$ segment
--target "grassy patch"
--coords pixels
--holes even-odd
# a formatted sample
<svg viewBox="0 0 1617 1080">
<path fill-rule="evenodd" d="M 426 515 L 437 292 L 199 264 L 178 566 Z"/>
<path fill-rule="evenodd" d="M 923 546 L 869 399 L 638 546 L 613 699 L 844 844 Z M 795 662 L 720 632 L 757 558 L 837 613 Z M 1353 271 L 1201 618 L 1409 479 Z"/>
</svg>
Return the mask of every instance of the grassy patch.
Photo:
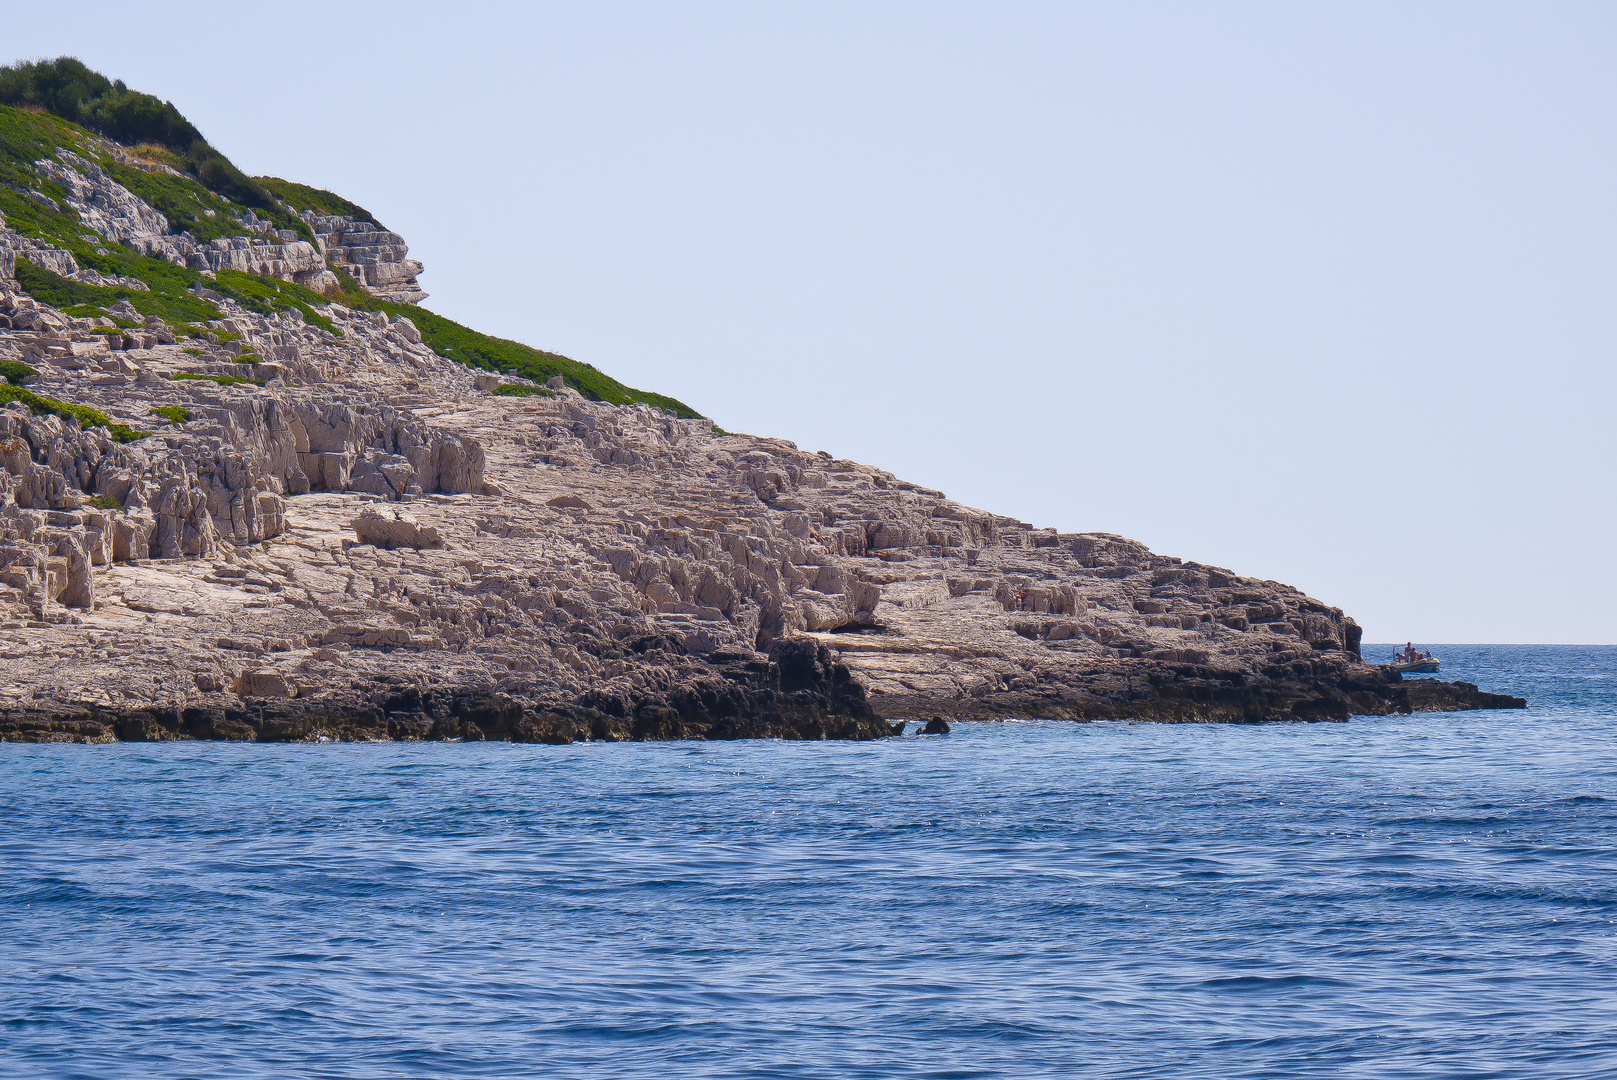
<svg viewBox="0 0 1617 1080">
<path fill-rule="evenodd" d="M 152 407 L 149 412 L 166 420 L 172 425 L 180 425 L 189 421 L 190 417 L 188 410 L 178 406 Z"/>
<path fill-rule="evenodd" d="M 127 165 L 110 156 L 96 155 L 96 160 L 112 178 L 163 214 L 174 232 L 187 231 L 201 243 L 224 237 L 259 235 L 237 219 L 241 208 L 190 178 L 159 172 L 151 172 Z M 280 228 L 293 228 L 304 234 L 303 239 L 312 240 L 312 235 L 299 219 L 293 226 L 289 215 L 283 215 L 290 220 L 274 222 Z M 260 210 L 261 216 L 273 219 L 276 215 Z"/>
<path fill-rule="evenodd" d="M 299 310 L 306 323 L 340 336 L 332 322 L 313 307 L 326 302 L 324 298 L 302 286 L 230 270 L 220 271 L 212 282 L 193 271 L 158 260 L 142 259 L 130 275 L 149 285 L 150 292 L 122 287 L 89 286 L 63 277 L 20 258 L 14 264 L 18 282 L 33 298 L 76 317 L 97 317 L 121 300 L 127 300 L 143 315 L 154 315 L 173 325 L 177 333 L 200 334 L 191 324 L 223 318 L 220 308 L 190 290 L 198 282 L 259 315 L 289 309 Z M 219 341 L 237 340 L 240 335 L 218 330 Z"/>
<path fill-rule="evenodd" d="M 21 386 L 25 380 L 38 376 L 38 371 L 26 364 L 14 361 L 0 361 L 0 379 L 15 386 Z"/>
<path fill-rule="evenodd" d="M 98 495 L 90 498 L 90 505 L 98 509 L 106 511 L 118 511 L 123 509 L 123 505 L 116 499 L 110 496 L 104 495 Z"/>
<path fill-rule="evenodd" d="M 236 376 L 193 372 L 181 372 L 170 375 L 170 381 L 211 381 L 222 387 L 234 385 L 250 385 L 262 387 L 267 384 L 267 380 L 258 380 Z"/>
<path fill-rule="evenodd" d="M 524 384 L 500 384 L 493 392 L 496 396 L 511 397 L 528 397 L 533 396 L 550 397 L 557 396 L 556 392 L 543 387 Z"/>
<path fill-rule="evenodd" d="M 185 275 L 194 273 L 157 260 L 142 260 L 155 265 L 156 273 L 139 275 L 152 289 L 148 292 L 122 287 L 91 286 L 62 277 L 19 257 L 14 270 L 18 283 L 35 299 L 77 317 L 97 316 L 104 309 L 126 299 L 141 315 L 156 316 L 174 325 L 221 318 L 221 312 L 215 305 L 189 292 Z"/>
<path fill-rule="evenodd" d="M 8 385 L 0 385 L 0 406 L 19 400 L 37 415 L 55 415 L 76 420 L 81 428 L 106 427 L 115 441 L 122 443 L 132 442 L 146 437 L 151 433 L 134 429 L 122 424 L 115 424 L 103 413 L 88 406 L 76 405 L 42 397 L 25 389 Z"/>
<path fill-rule="evenodd" d="M 10 229 L 60 246 L 91 251 L 106 242 L 99 236 L 87 241 L 77 215 L 65 203 L 65 192 L 61 187 L 43 179 L 33 168 L 32 161 L 54 156 L 59 146 L 86 153 L 91 140 L 86 132 L 54 116 L 0 106 L 0 211 Z M 55 201 L 55 209 L 44 200 Z"/>
<path fill-rule="evenodd" d="M 183 172 L 187 166 L 187 162 L 168 148 L 158 144 L 149 142 L 143 142 L 129 148 L 131 155 L 150 165 L 160 165 Z"/>
</svg>

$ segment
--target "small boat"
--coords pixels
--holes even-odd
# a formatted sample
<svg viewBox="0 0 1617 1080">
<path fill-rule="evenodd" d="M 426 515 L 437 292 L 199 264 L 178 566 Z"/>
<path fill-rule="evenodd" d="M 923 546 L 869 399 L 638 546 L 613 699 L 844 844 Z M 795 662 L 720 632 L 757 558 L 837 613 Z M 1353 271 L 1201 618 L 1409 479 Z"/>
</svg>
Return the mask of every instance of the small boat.
<svg viewBox="0 0 1617 1080">
<path fill-rule="evenodd" d="M 1392 665 L 1394 669 L 1402 674 L 1429 673 L 1437 673 L 1439 669 L 1439 660 L 1427 654 L 1416 660 L 1403 662 L 1397 662 Z"/>
</svg>

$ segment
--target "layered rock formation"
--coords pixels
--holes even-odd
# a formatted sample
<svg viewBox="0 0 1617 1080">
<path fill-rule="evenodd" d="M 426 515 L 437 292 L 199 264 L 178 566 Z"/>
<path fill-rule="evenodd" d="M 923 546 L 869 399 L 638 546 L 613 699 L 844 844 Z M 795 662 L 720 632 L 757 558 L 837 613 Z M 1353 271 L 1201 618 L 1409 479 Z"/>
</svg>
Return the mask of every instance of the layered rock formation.
<svg viewBox="0 0 1617 1080">
<path fill-rule="evenodd" d="M 351 215 L 322 215 L 310 211 L 301 215 L 315 232 L 325 259 L 332 266 L 346 271 L 376 296 L 403 303 L 419 303 L 428 296 L 416 281 L 424 265 L 408 257 L 408 247 L 402 237 L 369 219 L 358 219 Z"/>
<path fill-rule="evenodd" d="M 640 406 L 593 403 L 558 382 L 517 397 L 493 394 L 501 379 L 438 356 L 406 317 L 323 306 L 330 332 L 290 310 L 260 315 L 220 296 L 212 344 L 120 307 L 99 318 L 70 318 L 0 278 L 0 360 L 30 364 L 32 399 L 0 408 L 0 739 L 106 740 L 185 737 L 267 739 L 884 737 L 897 719 L 1028 717 L 1257 721 L 1522 704 L 1466 685 L 1408 680 L 1359 660 L 1359 627 L 1339 610 L 1285 586 L 1162 555 L 1108 533 L 1060 534 L 959 504 L 879 469 Z M 108 240 L 191 266 L 318 284 L 336 266 L 396 300 L 421 297 L 403 241 L 371 222 L 308 214 L 324 252 L 284 234 L 260 243 L 198 245 L 169 233 L 162 216 L 83 160 L 41 164 L 68 192 L 83 224 Z M 6 228 L 0 255 L 80 275 L 69 254 Z M 48 403 L 88 406 L 137 432 L 125 444 Z"/>
</svg>

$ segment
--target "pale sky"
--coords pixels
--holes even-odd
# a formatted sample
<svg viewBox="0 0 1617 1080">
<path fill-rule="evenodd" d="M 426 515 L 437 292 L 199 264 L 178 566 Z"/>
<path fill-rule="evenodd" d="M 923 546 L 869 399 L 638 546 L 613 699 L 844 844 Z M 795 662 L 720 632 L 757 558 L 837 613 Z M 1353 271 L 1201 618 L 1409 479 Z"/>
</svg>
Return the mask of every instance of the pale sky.
<svg viewBox="0 0 1617 1080">
<path fill-rule="evenodd" d="M 72 53 L 109 76 L 169 99 L 242 168 L 333 189 L 370 209 L 426 263 L 427 306 L 477 328 L 585 360 L 629 384 L 679 397 L 730 430 L 772 435 L 884 467 L 972 504 L 1049 527 L 1124 533 L 1160 551 L 1294 584 L 1357 617 L 1370 641 L 1617 642 L 1617 424 L 1617 6 L 1609 3 L 1051 3 L 315 4 L 287 0 L 268 7 L 209 4 L 5 4 L 5 60 Z"/>
</svg>

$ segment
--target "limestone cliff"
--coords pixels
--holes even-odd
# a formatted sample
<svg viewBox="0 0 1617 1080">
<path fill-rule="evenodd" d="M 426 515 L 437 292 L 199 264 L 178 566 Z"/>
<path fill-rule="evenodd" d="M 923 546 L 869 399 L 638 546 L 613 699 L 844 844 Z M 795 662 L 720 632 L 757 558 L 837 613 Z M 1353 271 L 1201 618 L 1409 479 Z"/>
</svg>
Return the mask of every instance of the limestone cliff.
<svg viewBox="0 0 1617 1080">
<path fill-rule="evenodd" d="M 717 432 L 709 422 L 645 403 L 612 404 L 571 376 L 538 383 L 468 366 L 397 306 L 423 298 L 404 241 L 359 210 L 291 203 L 258 211 L 203 188 L 169 210 L 193 222 L 184 230 L 137 190 L 150 174 L 197 187 L 196 177 L 90 132 L 64 128 L 56 146 L 13 157 L 0 211 L 0 484 L 0 739 L 643 738 L 884 737 L 899 718 L 1339 719 L 1357 713 L 1521 705 L 1463 684 L 1409 681 L 1359 660 L 1359 627 L 1339 610 L 1286 586 L 1167 556 L 1110 533 L 1060 534 L 959 504 L 883 471 L 776 440 Z M 0 107 L 30 132 L 44 123 Z"/>
</svg>

